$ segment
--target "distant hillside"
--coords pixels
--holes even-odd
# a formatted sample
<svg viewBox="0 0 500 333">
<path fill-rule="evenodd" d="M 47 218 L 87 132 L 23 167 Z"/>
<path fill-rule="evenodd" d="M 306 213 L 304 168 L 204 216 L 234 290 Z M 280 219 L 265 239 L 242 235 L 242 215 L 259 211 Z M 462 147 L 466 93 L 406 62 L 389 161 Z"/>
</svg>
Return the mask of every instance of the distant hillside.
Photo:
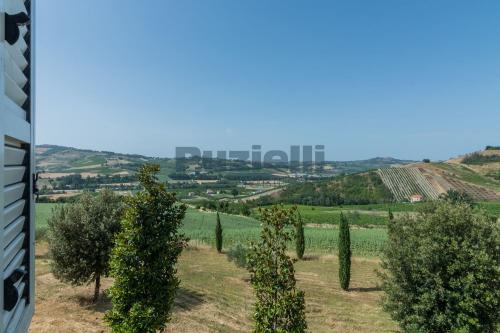
<svg viewBox="0 0 500 333">
<path fill-rule="evenodd" d="M 185 180 L 194 179 L 207 180 L 216 179 L 243 180 L 276 179 L 286 177 L 295 177 L 297 173 L 289 171 L 286 167 L 269 165 L 256 169 L 247 161 L 210 159 L 204 159 L 197 157 L 186 159 L 182 171 L 176 171 L 176 160 L 171 158 L 156 158 L 134 154 L 124 154 L 105 151 L 98 151 L 53 145 L 38 145 L 36 149 L 36 161 L 38 170 L 42 172 L 45 178 L 55 178 L 70 174 L 80 174 L 84 177 L 95 177 L 99 175 L 133 175 L 138 167 L 147 162 L 159 163 L 162 168 L 162 178 L 174 180 Z M 335 161 L 325 162 L 320 170 L 305 172 L 304 176 L 310 175 L 328 177 L 340 174 L 351 174 L 379 168 L 407 164 L 414 161 L 402 160 L 389 157 L 378 157 L 365 160 L 353 161 Z"/>
<path fill-rule="evenodd" d="M 131 174 L 141 165 L 150 160 L 151 158 L 139 155 L 129 154 L 122 154 L 104 151 L 97 151 L 73 148 L 54 145 L 40 145 L 36 147 L 36 162 L 38 170 L 45 173 L 85 173 L 91 176 L 99 174 L 103 175 L 120 174 Z"/>
<path fill-rule="evenodd" d="M 371 172 L 349 175 L 326 181 L 319 181 L 315 183 L 296 184 L 283 191 L 280 199 L 290 203 L 298 203 L 324 205 L 330 205 L 346 203 L 376 203 L 392 201 L 408 201 L 412 195 L 420 194 L 425 200 L 432 200 L 451 189 L 467 193 L 477 201 L 500 201 L 500 163 L 496 161 L 500 154 L 500 150 L 491 147 L 487 150 L 469 154 L 443 162 L 432 162 L 404 163 L 404 165 L 381 165 L 376 172 Z"/>
<path fill-rule="evenodd" d="M 398 201 L 407 200 L 411 194 L 420 194 L 429 199 L 433 199 L 451 189 L 466 193 L 478 200 L 484 200 L 495 201 L 500 200 L 500 150 L 490 147 L 489 149 L 454 158 L 444 162 L 422 163 L 416 163 L 407 165 L 402 168 L 382 169 L 379 172 L 385 184 L 391 191 Z"/>
<path fill-rule="evenodd" d="M 381 179 L 375 171 L 367 172 L 336 177 L 334 179 L 292 184 L 285 189 L 279 196 L 279 200 L 286 203 L 310 205 L 329 206 L 351 204 L 386 203 L 394 201 L 394 197 L 389 189 L 383 183 Z"/>
</svg>

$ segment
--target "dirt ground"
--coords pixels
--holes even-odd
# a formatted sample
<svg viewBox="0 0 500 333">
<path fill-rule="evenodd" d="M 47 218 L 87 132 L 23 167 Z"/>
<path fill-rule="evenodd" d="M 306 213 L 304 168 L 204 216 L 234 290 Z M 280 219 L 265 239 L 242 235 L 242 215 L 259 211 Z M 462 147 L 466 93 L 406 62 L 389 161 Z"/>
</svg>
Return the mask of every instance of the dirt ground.
<svg viewBox="0 0 500 333">
<path fill-rule="evenodd" d="M 251 319 L 253 296 L 246 271 L 237 267 L 226 259 L 225 254 L 218 254 L 212 248 L 202 247 L 189 247 L 183 254 L 179 263 L 179 275 L 182 282 L 176 299 L 172 320 L 168 325 L 167 332 L 250 332 L 252 327 Z M 378 266 L 378 260 L 359 258 L 354 258 L 352 268 L 351 290 L 347 292 L 341 291 L 338 285 L 338 269 L 336 256 L 331 255 L 326 256 L 310 256 L 296 264 L 298 285 L 306 294 L 306 314 L 310 332 L 336 332 L 351 333 L 394 332 L 396 326 L 381 309 L 379 303 L 381 292 L 377 287 L 377 278 L 375 272 Z M 105 295 L 97 304 L 91 304 L 92 286 L 75 287 L 58 281 L 50 272 L 50 261 L 47 256 L 47 245 L 42 243 L 37 245 L 36 266 L 36 306 L 30 332 L 72 333 L 111 332 L 103 321 L 104 312 L 112 307 Z M 104 279 L 103 284 L 105 290 L 112 284 L 112 279 Z"/>
</svg>

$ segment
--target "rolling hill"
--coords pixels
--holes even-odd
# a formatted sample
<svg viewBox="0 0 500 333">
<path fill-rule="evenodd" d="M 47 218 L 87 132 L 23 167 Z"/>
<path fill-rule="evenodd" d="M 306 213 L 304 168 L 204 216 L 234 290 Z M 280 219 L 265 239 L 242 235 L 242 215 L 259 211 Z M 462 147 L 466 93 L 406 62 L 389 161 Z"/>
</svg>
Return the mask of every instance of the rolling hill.
<svg viewBox="0 0 500 333">
<path fill-rule="evenodd" d="M 319 205 L 352 204 L 396 202 L 408 201 L 412 195 L 420 194 L 425 200 L 432 200 L 451 189 L 461 192 L 465 192 L 477 201 L 500 201 L 500 149 L 489 148 L 483 151 L 476 152 L 441 162 L 428 162 L 408 163 L 404 165 L 381 167 L 376 171 L 364 172 L 354 175 L 348 175 L 330 180 L 324 180 L 313 183 L 295 184 L 284 191 L 280 199 L 290 203 L 312 204 Z"/>
<path fill-rule="evenodd" d="M 413 194 L 420 194 L 429 199 L 434 199 L 451 189 L 457 191 L 466 193 L 476 200 L 481 201 L 496 201 L 500 200 L 500 180 L 497 176 L 500 171 L 500 150 L 496 149 L 488 149 L 483 151 L 479 151 L 442 162 L 426 163 L 415 163 L 406 165 L 400 168 L 380 169 L 379 173 L 384 183 L 391 191 L 398 201 L 406 200 Z"/>
<path fill-rule="evenodd" d="M 177 180 L 212 178 L 216 179 L 225 178 L 235 180 L 248 178 L 267 179 L 271 176 L 278 178 L 293 176 L 298 176 L 282 166 L 269 165 L 256 169 L 247 161 L 193 158 L 185 160 L 185 169 L 181 172 L 176 172 L 176 160 L 172 158 L 161 158 L 132 154 L 124 154 L 105 151 L 98 151 L 53 145 L 38 145 L 36 149 L 36 158 L 37 168 L 45 178 L 55 178 L 71 174 L 80 174 L 85 177 L 96 177 L 100 175 L 133 175 L 140 165 L 149 162 L 159 163 L 162 169 L 161 175 L 164 179 Z M 321 172 L 304 172 L 303 176 L 316 175 L 327 176 L 356 173 L 378 168 L 407 164 L 415 161 L 401 160 L 389 157 L 377 157 L 369 159 L 354 161 L 335 161 L 325 162 Z"/>
</svg>

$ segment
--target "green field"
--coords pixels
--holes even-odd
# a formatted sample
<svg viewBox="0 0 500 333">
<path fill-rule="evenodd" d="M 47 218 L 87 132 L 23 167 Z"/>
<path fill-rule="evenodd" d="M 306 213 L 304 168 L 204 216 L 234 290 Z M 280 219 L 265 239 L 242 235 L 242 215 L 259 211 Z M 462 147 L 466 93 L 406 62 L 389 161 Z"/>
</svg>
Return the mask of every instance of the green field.
<svg viewBox="0 0 500 333">
<path fill-rule="evenodd" d="M 224 244 L 226 248 L 238 243 L 245 243 L 258 240 L 260 233 L 260 222 L 252 218 L 225 214 L 221 214 L 221 221 L 224 231 Z M 201 212 L 193 209 L 189 209 L 186 215 L 183 228 L 184 233 L 193 240 L 196 240 L 211 245 L 215 243 L 214 231 L 216 214 L 208 212 Z M 387 238 L 387 234 L 385 228 L 353 228 L 351 231 L 351 238 L 353 253 L 356 255 L 362 255 L 373 256 L 379 254 L 383 247 Z M 329 228 L 305 227 L 306 248 L 310 251 L 315 253 L 322 252 L 320 253 L 336 251 L 338 239 L 338 229 L 334 228 Z"/>
<path fill-rule="evenodd" d="M 252 218 L 225 214 L 221 214 L 221 220 L 224 231 L 224 247 L 227 248 L 237 243 L 241 243 L 246 244 L 251 241 L 257 241 L 260 234 L 260 222 Z M 215 239 L 214 232 L 216 215 L 211 212 L 203 212 L 189 208 L 186 214 L 182 230 L 192 241 L 212 245 L 215 243 Z M 362 256 L 375 256 L 379 254 L 383 247 L 387 238 L 386 230 L 383 228 L 353 228 L 351 232 L 351 237 L 353 254 Z M 338 239 L 338 230 L 335 228 L 317 228 L 305 227 L 306 246 L 309 251 L 315 253 L 336 252 Z M 40 203 L 36 205 L 37 223 L 37 231 L 41 234 L 47 227 L 47 218 L 49 217 L 51 209 L 55 204 Z"/>
<path fill-rule="evenodd" d="M 340 220 L 340 214 L 343 213 L 348 218 L 350 225 L 367 226 L 373 226 L 375 225 L 382 226 L 387 224 L 387 210 L 383 210 L 377 211 L 366 207 L 352 206 L 335 207 L 309 206 L 299 205 L 297 207 L 302 218 L 305 223 L 322 224 L 333 224 L 338 225 Z"/>
<path fill-rule="evenodd" d="M 477 204 L 478 208 L 483 209 L 489 213 L 490 214 L 497 217 L 498 218 L 500 218 L 500 202 L 481 202 Z"/>
<path fill-rule="evenodd" d="M 320 253 L 335 252 L 337 248 L 338 234 L 335 224 L 338 224 L 340 212 L 344 212 L 353 226 L 351 233 L 353 254 L 363 256 L 377 256 L 382 249 L 387 238 L 387 233 L 383 225 L 387 224 L 387 212 L 389 208 L 394 212 L 414 212 L 420 205 L 398 203 L 396 204 L 359 205 L 329 207 L 313 206 L 297 206 L 305 223 L 315 224 L 305 228 L 306 245 L 309 252 Z M 226 249 L 237 243 L 245 244 L 258 239 L 260 232 L 260 222 L 254 218 L 235 215 L 221 214 L 221 219 L 224 230 L 224 245 Z M 214 244 L 215 213 L 200 211 L 189 207 L 181 230 L 194 242 L 198 242 L 210 245 Z M 50 215 L 51 209 L 55 204 L 40 203 L 36 205 L 37 231 L 41 236 L 47 227 L 47 219 Z M 478 204 L 478 208 L 484 209 L 494 216 L 500 217 L 500 202 L 482 202 Z M 374 226 L 370 228 L 359 228 L 359 226 Z"/>
</svg>

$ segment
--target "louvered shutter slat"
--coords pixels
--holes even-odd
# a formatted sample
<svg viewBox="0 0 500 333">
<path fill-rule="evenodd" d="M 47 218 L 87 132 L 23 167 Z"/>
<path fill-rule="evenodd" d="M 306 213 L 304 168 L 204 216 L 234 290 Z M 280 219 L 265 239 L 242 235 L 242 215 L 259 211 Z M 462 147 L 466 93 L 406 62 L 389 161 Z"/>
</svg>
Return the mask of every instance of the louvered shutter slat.
<svg viewBox="0 0 500 333">
<path fill-rule="evenodd" d="M 12 59 L 9 59 L 6 63 L 6 73 L 20 88 L 24 87 L 28 80 L 27 79 L 23 72 L 15 63 Z"/>
<path fill-rule="evenodd" d="M 26 167 L 22 166 L 18 166 L 14 167 L 5 167 L 4 180 L 4 184 L 7 185 L 11 185 L 15 183 L 18 183 L 22 181 L 26 170 Z"/>
<path fill-rule="evenodd" d="M 12 59 L 21 70 L 23 70 L 28 66 L 28 62 L 24 56 L 23 57 L 23 52 L 17 47 L 11 45 L 7 43 L 5 46 L 9 54 Z"/>
<path fill-rule="evenodd" d="M 11 311 L 13 314 L 9 321 L 7 326 L 6 333 L 14 333 L 16 332 L 16 328 L 18 324 L 25 309 L 26 300 L 23 297 L 18 303 L 15 308 L 15 309 Z M 24 286 L 23 284 L 23 288 L 24 290 Z"/>
<path fill-rule="evenodd" d="M 22 216 L 18 218 L 13 222 L 6 227 L 4 231 L 3 244 L 4 248 L 13 241 L 16 236 L 22 232 L 24 226 L 25 218 L 26 217 Z"/>
<path fill-rule="evenodd" d="M 21 251 L 23 243 L 25 237 L 25 233 L 20 233 L 22 234 L 18 234 L 16 238 L 4 249 L 3 262 L 3 270 L 6 270 L 5 269 L 19 251 Z"/>
<path fill-rule="evenodd" d="M 18 201 L 10 205 L 4 209 L 4 226 L 6 226 L 12 222 L 22 214 L 26 201 L 24 200 L 18 200 Z"/>
<path fill-rule="evenodd" d="M 16 255 L 5 269 L 3 275 L 3 279 L 7 279 L 17 268 L 22 267 L 22 264 L 26 251 L 24 250 L 19 251 Z"/>
<path fill-rule="evenodd" d="M 21 165 L 26 154 L 26 150 L 7 146 L 4 151 L 5 153 L 4 158 L 4 162 L 5 166 Z"/>
<path fill-rule="evenodd" d="M 11 204 L 16 201 L 22 198 L 25 187 L 25 183 L 20 183 L 13 185 L 4 188 L 4 203 L 6 206 Z"/>
<path fill-rule="evenodd" d="M 14 102 L 18 105 L 21 106 L 26 101 L 27 97 L 27 95 L 11 77 L 6 74 L 5 77 L 5 94 Z"/>
</svg>

